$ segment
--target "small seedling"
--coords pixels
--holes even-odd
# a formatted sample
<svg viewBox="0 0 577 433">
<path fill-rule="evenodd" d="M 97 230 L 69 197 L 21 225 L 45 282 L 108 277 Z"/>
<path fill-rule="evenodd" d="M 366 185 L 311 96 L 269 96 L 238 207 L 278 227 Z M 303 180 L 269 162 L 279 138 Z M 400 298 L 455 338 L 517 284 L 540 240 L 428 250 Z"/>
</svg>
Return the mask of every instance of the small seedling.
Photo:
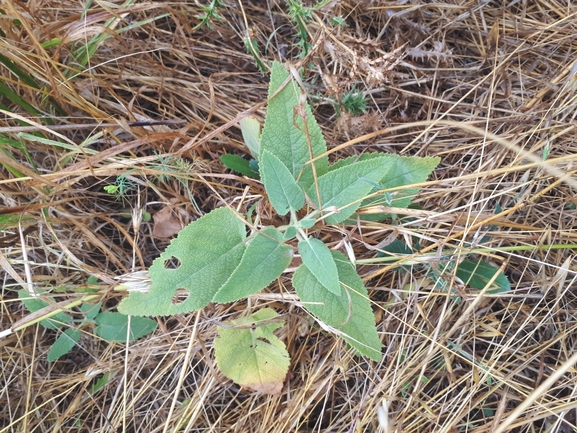
<svg viewBox="0 0 577 433">
<path fill-rule="evenodd" d="M 225 19 L 219 14 L 219 8 L 225 7 L 222 0 L 211 0 L 209 4 L 201 7 L 202 12 L 195 17 L 201 21 L 195 28 L 195 30 L 205 27 L 212 28 L 212 21 Z"/>
<path fill-rule="evenodd" d="M 94 334 L 108 342 L 123 342 L 136 340 L 153 332 L 157 326 L 156 321 L 141 317 L 131 317 L 115 312 L 101 312 L 102 303 L 81 303 L 78 313 L 81 318 L 75 319 L 70 313 L 60 312 L 40 321 L 41 325 L 47 329 L 63 331 L 49 349 L 47 358 L 49 362 L 55 361 L 68 353 L 76 346 L 82 335 L 82 329 L 89 327 L 94 328 Z M 40 314 L 44 309 L 47 313 L 55 311 L 53 306 L 55 302 L 54 298 L 43 293 L 39 293 L 40 296 L 33 297 L 25 290 L 21 290 L 17 293 L 22 302 L 30 312 Z M 93 282 L 89 280 L 87 285 L 88 289 Z"/>
</svg>

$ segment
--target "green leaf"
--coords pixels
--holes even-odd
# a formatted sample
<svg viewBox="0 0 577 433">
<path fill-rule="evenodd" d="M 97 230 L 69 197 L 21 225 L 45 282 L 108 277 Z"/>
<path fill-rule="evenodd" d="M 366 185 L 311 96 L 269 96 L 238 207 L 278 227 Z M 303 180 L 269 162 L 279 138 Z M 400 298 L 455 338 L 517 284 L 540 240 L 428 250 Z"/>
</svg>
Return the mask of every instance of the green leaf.
<svg viewBox="0 0 577 433">
<path fill-rule="evenodd" d="M 304 104 L 305 108 L 306 128 L 302 115 L 298 114 L 301 92 L 299 87 L 291 78 L 286 86 L 275 95 L 277 91 L 290 76 L 280 63 L 275 61 L 273 64 L 269 89 L 269 102 L 263 132 L 261 138 L 261 156 L 264 149 L 270 152 L 282 161 L 299 185 L 305 189 L 314 183 L 312 164 L 304 164 L 311 160 L 311 151 L 314 158 L 328 151 L 321 131 L 308 104 Z M 315 161 L 317 176 L 320 176 L 326 172 L 328 167 L 328 157 L 324 156 Z"/>
<path fill-rule="evenodd" d="M 356 272 L 354 267 L 343 254 L 337 251 L 332 252 L 336 264 L 342 285 L 340 295 L 336 295 L 325 290 L 323 286 L 307 267 L 301 266 L 294 273 L 292 282 L 300 299 L 307 310 L 325 324 L 336 329 L 341 337 L 361 354 L 377 361 L 381 361 L 381 344 L 377 332 L 375 321 L 366 290 L 361 279 Z"/>
<path fill-rule="evenodd" d="M 119 304 L 118 309 L 122 314 L 137 315 L 171 315 L 184 313 L 204 308 L 213 298 L 239 264 L 244 253 L 246 233 L 244 223 L 230 208 L 224 207 L 216 209 L 185 227 L 160 256 L 154 262 L 149 271 L 152 283 L 148 293 L 133 292 Z M 166 266 L 171 259 L 178 261 L 176 269 L 168 269 Z M 180 298 L 176 297 L 178 289 L 188 297 L 180 302 Z"/>
<path fill-rule="evenodd" d="M 92 320 L 99 314 L 101 307 L 102 303 L 100 302 L 96 304 L 82 304 L 80 310 L 81 308 L 81 311 L 84 315 L 86 320 Z"/>
<path fill-rule="evenodd" d="M 81 336 L 81 331 L 75 328 L 69 328 L 65 331 L 58 337 L 49 350 L 47 358 L 48 362 L 52 362 L 71 351 L 77 343 Z"/>
<path fill-rule="evenodd" d="M 303 263 L 322 285 L 325 288 L 335 295 L 340 295 L 341 291 L 338 270 L 330 250 L 323 242 L 315 238 L 308 238 L 298 243 L 298 250 L 301 256 Z"/>
<path fill-rule="evenodd" d="M 313 227 L 316 223 L 318 221 L 314 218 L 307 217 L 302 219 L 299 222 L 300 227 L 304 228 L 305 229 L 309 229 Z"/>
<path fill-rule="evenodd" d="M 268 307 L 249 316 L 231 322 L 232 328 L 217 327 L 219 336 L 214 342 L 215 353 L 217 364 L 224 375 L 238 384 L 247 388 L 267 394 L 280 394 L 290 363 L 290 359 L 284 343 L 274 335 L 274 331 L 284 325 L 283 321 L 268 323 L 271 319 L 277 318 L 278 314 Z M 264 320 L 269 324 L 258 325 Z"/>
<path fill-rule="evenodd" d="M 95 329 L 95 334 L 109 342 L 123 342 L 127 341 L 127 331 L 129 325 L 130 327 L 128 334 L 128 341 L 132 341 L 140 338 L 153 332 L 157 326 L 157 322 L 147 318 L 130 316 L 114 312 L 103 312 L 96 316 L 95 321 L 98 325 Z"/>
<path fill-rule="evenodd" d="M 293 176 L 283 163 L 271 152 L 265 150 L 261 152 L 259 164 L 263 182 L 269 198 L 269 200 L 279 215 L 286 215 L 290 210 L 297 211 L 304 205 L 305 200 L 304 193 L 296 182 Z"/>
<path fill-rule="evenodd" d="M 288 226 L 283 236 L 283 240 L 289 240 L 294 238 L 297 234 L 297 230 L 295 226 Z"/>
<path fill-rule="evenodd" d="M 240 125 L 242 134 L 245 144 L 248 148 L 251 154 L 254 158 L 258 158 L 260 151 L 260 147 L 261 127 L 260 123 L 256 117 L 252 116 L 247 116 L 240 120 Z"/>
<path fill-rule="evenodd" d="M 510 283 L 507 277 L 496 267 L 486 262 L 480 260 L 464 259 L 458 266 L 456 272 L 457 277 L 461 279 L 466 285 L 479 290 L 483 290 L 490 280 L 498 273 L 498 275 L 488 291 L 488 293 L 501 293 L 510 291 Z"/>
<path fill-rule="evenodd" d="M 395 160 L 391 155 L 383 155 L 351 164 L 345 165 L 329 172 L 318 179 L 318 189 L 320 190 L 322 209 L 337 207 L 337 212 L 324 220 L 329 224 L 337 224 L 348 218 L 360 207 L 362 199 L 374 188 L 375 184 L 383 178 L 391 168 Z M 319 204 L 316 185 L 312 185 L 306 192 L 318 208 Z"/>
<path fill-rule="evenodd" d="M 270 226 L 264 229 L 253 238 L 248 245 L 238 267 L 234 271 L 221 289 L 214 296 L 213 301 L 223 303 L 235 301 L 251 295 L 263 289 L 282 274 L 291 261 L 293 251 L 291 247 L 283 243 L 283 234 Z"/>
<path fill-rule="evenodd" d="M 220 157 L 222 163 L 228 168 L 242 174 L 252 178 L 259 179 L 259 173 L 253 170 L 251 166 L 249 161 L 237 155 L 225 154 Z"/>
<path fill-rule="evenodd" d="M 18 291 L 19 298 L 27 309 L 33 313 L 46 308 L 48 314 L 51 311 L 50 304 L 39 297 L 31 297 L 29 293 L 26 290 L 22 289 Z M 65 313 L 61 312 L 54 315 L 49 319 L 42 320 L 39 324 L 48 329 L 59 329 L 66 324 L 72 322 L 72 317 Z M 44 297 L 53 303 L 56 302 L 53 297 Z"/>
<path fill-rule="evenodd" d="M 437 166 L 441 159 L 437 157 L 407 157 L 391 155 L 394 159 L 394 163 L 392 168 L 380 182 L 380 188 L 375 188 L 371 193 L 376 192 L 382 189 L 392 189 L 402 186 L 425 182 L 431 173 Z M 407 208 L 420 190 L 420 188 L 408 188 L 397 192 L 389 191 L 383 195 L 373 197 L 361 203 L 363 207 L 367 206 L 382 205 L 401 208 Z M 360 217 L 365 220 L 378 221 L 388 218 L 390 215 L 382 214 L 368 214 Z"/>
<path fill-rule="evenodd" d="M 91 385 L 89 392 L 90 394 L 94 394 L 98 391 L 106 386 L 110 380 L 117 373 L 116 369 L 106 373 L 100 378 L 96 380 L 96 382 Z"/>
</svg>

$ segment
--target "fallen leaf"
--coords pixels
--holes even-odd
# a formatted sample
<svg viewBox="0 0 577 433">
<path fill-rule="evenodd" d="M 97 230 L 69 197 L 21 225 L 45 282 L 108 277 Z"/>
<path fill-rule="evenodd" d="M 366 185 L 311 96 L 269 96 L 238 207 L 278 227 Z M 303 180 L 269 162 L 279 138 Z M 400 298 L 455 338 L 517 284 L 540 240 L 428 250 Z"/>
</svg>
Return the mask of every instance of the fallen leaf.
<svg viewBox="0 0 577 433">
<path fill-rule="evenodd" d="M 170 237 L 178 233 L 183 227 L 182 223 L 175 215 L 171 206 L 166 206 L 160 210 L 153 215 L 154 225 L 153 229 L 152 236 L 156 237 L 165 238 Z"/>
</svg>

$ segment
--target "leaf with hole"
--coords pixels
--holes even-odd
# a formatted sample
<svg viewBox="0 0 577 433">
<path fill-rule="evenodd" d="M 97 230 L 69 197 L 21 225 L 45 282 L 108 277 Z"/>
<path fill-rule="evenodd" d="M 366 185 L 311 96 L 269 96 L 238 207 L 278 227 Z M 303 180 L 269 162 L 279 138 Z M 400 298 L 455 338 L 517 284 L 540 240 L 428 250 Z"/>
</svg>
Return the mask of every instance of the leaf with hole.
<svg viewBox="0 0 577 433">
<path fill-rule="evenodd" d="M 227 281 L 240 262 L 244 254 L 246 233 L 244 222 L 236 213 L 227 207 L 214 210 L 185 227 L 171 243 L 150 268 L 151 287 L 147 293 L 133 292 L 119 304 L 118 311 L 124 314 L 135 315 L 171 315 L 184 313 L 204 308 Z M 169 261 L 174 259 L 178 262 L 175 269 L 166 268 Z M 181 292 L 187 297 L 182 301 L 176 295 Z"/>
<path fill-rule="evenodd" d="M 322 206 L 324 210 L 337 208 L 337 213 L 329 216 L 324 220 L 329 224 L 337 224 L 348 218 L 360 207 L 362 199 L 374 188 L 375 183 L 381 180 L 392 167 L 394 160 L 390 155 L 382 155 L 344 166 L 330 171 L 318 179 L 318 189 L 320 193 L 320 205 L 317 193 L 317 185 L 312 185 L 306 193 L 317 207 Z"/>
<path fill-rule="evenodd" d="M 96 316 L 95 321 L 98 326 L 95 329 L 95 334 L 109 342 L 121 342 L 132 341 L 140 338 L 153 332 L 157 326 L 157 322 L 148 318 L 138 317 L 131 317 L 123 314 L 112 312 L 103 312 Z"/>
<path fill-rule="evenodd" d="M 283 243 L 283 234 L 271 227 L 267 227 L 255 235 L 249 242 L 244 254 L 238 266 L 233 272 L 230 277 L 214 296 L 213 301 L 222 303 L 231 302 L 247 297 L 265 288 L 274 280 L 279 277 L 289 264 L 292 257 L 292 247 Z"/>
<path fill-rule="evenodd" d="M 274 335 L 274 331 L 284 325 L 283 321 L 268 323 L 279 315 L 270 308 L 265 308 L 248 317 L 244 317 L 230 322 L 230 328 L 218 327 L 219 337 L 215 339 L 214 346 L 217 365 L 225 376 L 244 387 L 267 394 L 279 394 L 290 365 L 289 355 L 283 342 Z M 259 325 L 260 321 L 268 324 Z"/>
<path fill-rule="evenodd" d="M 300 186 L 305 189 L 314 183 L 314 177 L 312 164 L 308 162 L 326 152 L 327 148 L 321 131 L 307 102 L 300 106 L 301 92 L 296 82 L 289 78 L 289 74 L 280 63 L 275 61 L 272 66 L 271 78 L 269 88 L 269 102 L 264 126 L 261 138 L 259 162 L 262 158 L 263 151 L 268 151 L 277 157 L 286 167 Z M 328 167 L 328 156 L 322 156 L 314 162 L 317 176 L 324 174 Z"/>
<path fill-rule="evenodd" d="M 381 361 L 381 344 L 377 332 L 374 316 L 370 304 L 367 291 L 362 280 L 358 275 L 354 267 L 343 254 L 333 250 L 332 254 L 337 267 L 341 286 L 341 292 L 338 296 L 326 290 L 326 289 L 306 266 L 300 266 L 294 273 L 292 282 L 303 305 L 307 310 L 325 324 L 337 330 L 336 334 L 340 336 L 361 354 L 377 361 Z"/>
<path fill-rule="evenodd" d="M 301 256 L 303 264 L 317 279 L 322 285 L 325 288 L 335 295 L 340 295 L 341 291 L 338 270 L 330 250 L 323 242 L 315 238 L 310 237 L 298 243 L 298 250 Z"/>
<path fill-rule="evenodd" d="M 286 215 L 290 210 L 295 211 L 299 210 L 304 205 L 305 199 L 303 192 L 288 169 L 275 155 L 268 151 L 262 150 L 260 158 L 259 165 L 262 178 L 269 200 L 279 215 Z"/>
</svg>

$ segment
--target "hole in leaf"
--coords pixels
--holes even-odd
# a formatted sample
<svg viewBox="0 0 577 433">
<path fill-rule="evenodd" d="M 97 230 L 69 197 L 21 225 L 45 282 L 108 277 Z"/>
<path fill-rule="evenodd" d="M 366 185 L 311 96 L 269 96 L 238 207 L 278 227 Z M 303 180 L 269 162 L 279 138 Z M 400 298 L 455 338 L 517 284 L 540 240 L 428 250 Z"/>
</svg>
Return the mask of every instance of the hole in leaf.
<svg viewBox="0 0 577 433">
<path fill-rule="evenodd" d="M 173 256 L 169 259 L 165 260 L 164 265 L 165 269 L 178 269 L 181 265 L 181 263 L 179 259 Z"/>
<path fill-rule="evenodd" d="M 176 292 L 174 296 L 172 298 L 172 303 L 175 305 L 180 304 L 186 301 L 189 295 L 189 291 L 187 289 L 179 288 Z"/>
</svg>

